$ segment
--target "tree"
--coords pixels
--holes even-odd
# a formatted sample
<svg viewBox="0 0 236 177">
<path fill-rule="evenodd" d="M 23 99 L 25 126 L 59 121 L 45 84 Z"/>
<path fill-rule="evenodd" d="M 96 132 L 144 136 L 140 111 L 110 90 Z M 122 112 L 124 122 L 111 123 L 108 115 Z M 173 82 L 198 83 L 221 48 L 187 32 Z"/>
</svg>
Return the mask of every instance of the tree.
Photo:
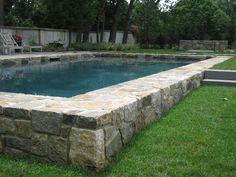
<svg viewBox="0 0 236 177">
<path fill-rule="evenodd" d="M 34 6 L 34 4 L 36 0 L 14 0 L 15 1 L 11 0 L 5 2 L 5 24 L 11 26 L 11 25 L 16 26 L 33 26 L 33 16 L 35 11 Z"/>
<path fill-rule="evenodd" d="M 161 0 L 155 1 L 157 0 L 144 0 L 142 1 L 137 3 L 136 10 L 135 19 L 136 17 L 136 22 L 138 26 L 138 42 L 145 46 L 145 47 L 149 47 L 151 44 L 155 44 L 157 41 L 160 34 L 160 25 L 161 21 L 160 16 L 160 11 L 158 6 L 160 1 Z"/>
<path fill-rule="evenodd" d="M 103 42 L 104 31 L 105 25 L 105 17 L 106 19 L 105 15 L 106 9 L 107 0 L 99 0 L 99 7 L 98 5 L 99 10 L 97 16 L 97 24 L 96 29 L 97 43 Z M 101 26 L 101 33 L 99 37 L 100 29 L 100 24 Z"/>
<path fill-rule="evenodd" d="M 235 17 L 236 15 L 236 1 L 234 0 L 220 0 L 220 4 L 227 14 L 231 16 L 231 17 Z"/>
<path fill-rule="evenodd" d="M 77 37 L 78 42 L 81 42 L 81 37 L 83 32 L 87 33 L 90 29 L 92 24 L 94 24 L 96 20 L 97 10 L 97 1 L 95 0 L 60 0 L 61 1 L 55 0 L 43 0 L 43 4 L 45 5 L 46 9 L 45 13 L 47 25 L 48 24 L 52 25 L 48 27 L 61 28 L 63 28 L 68 29 L 72 31 L 77 31 L 78 35 L 77 34 L 78 38 Z"/>
<path fill-rule="evenodd" d="M 127 14 L 126 21 L 124 29 L 123 39 L 122 43 L 125 44 L 126 44 L 128 39 L 128 35 L 130 23 L 131 16 L 135 0 L 130 0 L 130 1 Z"/>
<path fill-rule="evenodd" d="M 0 26 L 3 26 L 4 22 L 4 0 L 0 0 Z"/>
<path fill-rule="evenodd" d="M 234 0 L 220 0 L 220 4 L 222 8 L 227 14 L 230 18 L 229 36 L 229 39 L 230 43 L 234 42 L 236 39 L 236 1 Z"/>
<path fill-rule="evenodd" d="M 111 42 L 115 43 L 116 41 L 116 36 L 117 28 L 118 20 L 120 12 L 120 8 L 121 6 L 122 0 L 115 0 L 117 1 L 113 4 L 115 4 L 114 8 L 115 6 L 114 17 L 113 15 L 113 20 L 110 32 L 109 42 Z"/>
<path fill-rule="evenodd" d="M 218 1 L 208 0 L 181 0 L 177 4 L 173 11 L 173 19 L 176 25 L 175 28 L 180 34 L 181 39 L 225 39 L 227 35 L 229 22 L 229 17 L 220 7 Z"/>
</svg>

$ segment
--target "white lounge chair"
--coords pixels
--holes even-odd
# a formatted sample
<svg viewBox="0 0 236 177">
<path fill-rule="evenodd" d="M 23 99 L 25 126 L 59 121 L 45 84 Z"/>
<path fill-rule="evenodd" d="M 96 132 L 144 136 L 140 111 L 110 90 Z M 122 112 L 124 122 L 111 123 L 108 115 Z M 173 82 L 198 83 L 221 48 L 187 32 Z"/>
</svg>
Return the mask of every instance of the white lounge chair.
<svg viewBox="0 0 236 177">
<path fill-rule="evenodd" d="M 12 36 L 10 34 L 6 33 L 0 33 L 1 45 L 2 50 L 8 50 L 10 55 L 12 51 L 19 50 L 20 50 L 22 54 L 23 52 L 23 46 L 19 46 Z"/>
</svg>

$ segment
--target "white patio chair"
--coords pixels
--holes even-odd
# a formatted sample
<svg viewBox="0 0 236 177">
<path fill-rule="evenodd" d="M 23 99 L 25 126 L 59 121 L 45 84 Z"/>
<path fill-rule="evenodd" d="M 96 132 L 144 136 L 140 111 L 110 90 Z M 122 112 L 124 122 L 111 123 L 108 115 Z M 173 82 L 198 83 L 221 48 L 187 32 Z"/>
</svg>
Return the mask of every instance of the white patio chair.
<svg viewBox="0 0 236 177">
<path fill-rule="evenodd" d="M 20 50 L 22 54 L 23 52 L 23 46 L 19 46 L 12 36 L 8 33 L 0 33 L 1 43 L 2 43 L 1 46 L 2 50 L 7 49 L 9 49 L 9 54 L 11 54 L 12 49 L 15 53 L 15 50 Z"/>
</svg>

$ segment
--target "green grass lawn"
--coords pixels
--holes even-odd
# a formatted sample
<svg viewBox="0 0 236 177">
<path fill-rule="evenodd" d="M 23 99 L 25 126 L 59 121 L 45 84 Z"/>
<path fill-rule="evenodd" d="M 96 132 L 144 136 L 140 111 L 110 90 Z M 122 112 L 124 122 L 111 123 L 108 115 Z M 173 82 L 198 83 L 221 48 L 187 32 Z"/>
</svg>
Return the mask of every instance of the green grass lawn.
<svg viewBox="0 0 236 177">
<path fill-rule="evenodd" d="M 132 53 L 139 53 L 154 54 L 182 54 L 187 52 L 183 50 L 164 49 L 146 49 L 138 48 L 136 49 L 130 49 L 116 50 L 118 51 L 114 50 L 90 50 L 88 51 L 103 52 L 117 52 Z M 191 54 L 193 53 L 188 53 Z M 200 54 L 202 54 L 201 52 Z M 214 54 L 213 52 L 212 54 Z"/>
<path fill-rule="evenodd" d="M 202 51 L 198 51 L 194 52 L 194 51 L 191 52 L 186 50 L 164 49 L 144 49 L 138 48 L 140 49 L 124 50 L 123 51 L 123 52 L 128 53 L 140 53 L 157 54 L 182 54 L 187 55 L 185 54 L 190 55 L 228 55 L 232 56 L 230 55 L 235 55 L 236 53 L 236 51 L 232 53 L 233 52 L 223 51 L 213 51 L 211 52 L 205 51 L 206 52 Z"/>
<path fill-rule="evenodd" d="M 236 56 L 231 59 L 219 64 L 216 65 L 212 68 L 216 69 L 231 70 L 236 70 Z"/>
<path fill-rule="evenodd" d="M 180 50 L 166 49 L 147 49 L 137 48 L 139 49 L 125 50 L 124 51 L 124 52 L 131 53 L 141 53 L 156 54 L 178 54 L 185 53 L 185 51 L 184 50 Z"/>
<path fill-rule="evenodd" d="M 57 165 L 50 163 L 43 163 L 28 159 L 19 159 L 2 155 L 0 157 L 0 177 L 58 177 L 103 176 L 107 177 L 110 176 L 119 177 L 123 176 L 138 177 L 192 177 L 236 177 L 236 88 L 216 87 L 203 86 L 186 97 L 186 98 L 159 121 L 152 124 L 136 136 L 133 139 L 115 158 L 112 164 L 102 172 L 98 174 L 94 172 L 83 169 L 76 168 L 64 165 Z"/>
<path fill-rule="evenodd" d="M 217 51 L 207 52 L 201 51 L 202 52 L 195 51 L 197 52 L 192 52 L 185 50 L 169 49 L 147 49 L 137 48 L 139 49 L 122 50 L 121 50 L 117 52 L 134 53 L 139 53 L 156 54 L 180 54 L 187 55 L 185 54 L 192 55 L 235 55 L 236 53 L 236 52 L 233 53 L 225 51 L 226 52 Z M 102 52 L 104 52 L 108 51 L 106 50 L 94 50 L 98 52 L 104 51 Z"/>
</svg>

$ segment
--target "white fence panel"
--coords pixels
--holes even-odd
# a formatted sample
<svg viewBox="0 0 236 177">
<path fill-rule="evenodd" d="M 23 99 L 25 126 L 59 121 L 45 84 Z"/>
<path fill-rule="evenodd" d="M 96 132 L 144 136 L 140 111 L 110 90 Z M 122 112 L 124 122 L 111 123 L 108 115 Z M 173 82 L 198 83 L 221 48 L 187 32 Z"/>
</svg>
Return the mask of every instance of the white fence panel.
<svg viewBox="0 0 236 177">
<path fill-rule="evenodd" d="M 38 44 L 45 45 L 55 42 L 55 41 L 59 41 L 63 42 L 65 47 L 67 47 L 69 43 L 69 32 L 68 30 L 58 29 L 38 28 L 19 27 L 5 26 L 0 26 L 0 32 L 4 33 L 15 34 L 21 35 L 23 38 L 23 42 L 27 45 L 40 45 Z M 90 32 L 89 37 L 89 42 L 93 43 L 97 43 L 97 39 L 96 32 Z M 118 30 L 116 37 L 116 43 L 122 43 L 123 36 L 123 32 L 119 31 Z M 128 43 L 132 44 L 136 43 L 134 36 L 130 33 L 128 36 Z M 71 32 L 71 43 L 75 43 L 76 42 L 77 34 L 76 32 Z M 103 42 L 108 42 L 110 33 L 109 31 L 105 31 L 104 34 Z"/>
</svg>

